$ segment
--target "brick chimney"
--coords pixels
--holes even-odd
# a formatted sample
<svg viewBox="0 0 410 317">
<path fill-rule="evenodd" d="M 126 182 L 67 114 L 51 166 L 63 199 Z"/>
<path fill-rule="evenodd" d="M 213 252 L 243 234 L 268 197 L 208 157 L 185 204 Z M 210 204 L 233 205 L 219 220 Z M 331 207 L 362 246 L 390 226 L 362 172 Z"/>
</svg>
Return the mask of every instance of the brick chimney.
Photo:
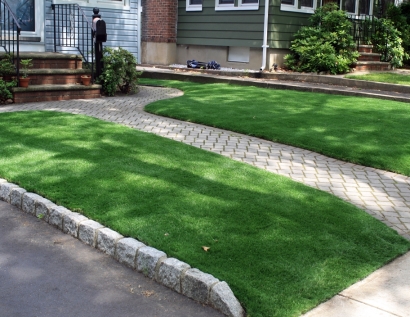
<svg viewBox="0 0 410 317">
<path fill-rule="evenodd" d="M 142 0 L 142 31 L 141 35 L 142 53 L 142 64 L 156 64 L 165 65 L 175 63 L 176 59 L 177 22 L 178 12 L 178 0 Z"/>
</svg>

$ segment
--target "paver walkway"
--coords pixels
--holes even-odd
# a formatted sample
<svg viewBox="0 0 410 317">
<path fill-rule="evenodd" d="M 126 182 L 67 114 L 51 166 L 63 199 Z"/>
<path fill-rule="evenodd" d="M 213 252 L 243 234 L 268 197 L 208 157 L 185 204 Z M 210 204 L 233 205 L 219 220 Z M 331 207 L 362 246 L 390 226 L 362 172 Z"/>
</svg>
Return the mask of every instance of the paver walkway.
<svg viewBox="0 0 410 317">
<path fill-rule="evenodd" d="M 176 97 L 182 95 L 180 91 L 169 88 L 145 87 L 141 85 L 139 94 L 133 96 L 117 97 L 88 100 L 77 100 L 56 102 L 30 103 L 4 106 L 0 107 L 0 112 L 7 112 L 23 110 L 49 110 L 82 114 L 125 125 L 143 131 L 150 132 L 200 148 L 220 154 L 290 178 L 294 180 L 333 194 L 365 210 L 372 215 L 397 231 L 403 236 L 410 239 L 410 177 L 348 163 L 327 157 L 317 153 L 228 131 L 153 115 L 143 111 L 144 106 L 157 100 Z"/>
</svg>

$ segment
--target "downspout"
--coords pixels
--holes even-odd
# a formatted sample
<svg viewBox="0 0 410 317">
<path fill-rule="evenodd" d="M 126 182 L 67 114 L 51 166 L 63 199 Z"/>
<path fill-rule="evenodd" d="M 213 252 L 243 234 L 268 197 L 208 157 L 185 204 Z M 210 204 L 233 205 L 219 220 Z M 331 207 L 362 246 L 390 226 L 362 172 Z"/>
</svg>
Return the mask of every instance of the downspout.
<svg viewBox="0 0 410 317">
<path fill-rule="evenodd" d="M 267 44 L 268 26 L 269 6 L 269 0 L 265 0 L 265 5 L 264 24 L 264 35 L 262 49 L 263 47 L 263 52 L 262 65 L 260 69 L 261 73 L 266 68 L 267 48 L 270 46 L 268 45 Z"/>
<path fill-rule="evenodd" d="M 138 0 L 138 18 L 137 16 L 138 22 L 138 30 L 137 43 L 137 47 L 138 53 L 137 51 L 138 57 L 138 61 L 137 59 L 138 64 L 141 64 L 142 60 L 141 43 L 142 26 L 142 22 L 141 20 L 143 7 L 142 6 L 142 0 Z"/>
</svg>

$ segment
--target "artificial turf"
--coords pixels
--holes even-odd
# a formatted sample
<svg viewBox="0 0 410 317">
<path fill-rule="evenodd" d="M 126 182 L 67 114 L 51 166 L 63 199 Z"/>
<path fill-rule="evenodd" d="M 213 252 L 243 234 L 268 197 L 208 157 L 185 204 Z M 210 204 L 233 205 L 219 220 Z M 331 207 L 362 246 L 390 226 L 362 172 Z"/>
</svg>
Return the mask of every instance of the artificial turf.
<svg viewBox="0 0 410 317">
<path fill-rule="evenodd" d="M 145 84 L 169 86 L 183 90 L 185 94 L 176 100 L 168 100 L 158 101 L 147 106 L 145 110 L 152 113 L 221 128 L 318 152 L 331 157 L 358 164 L 395 172 L 410 176 L 410 105 L 406 103 L 369 98 L 345 96 L 239 86 L 224 84 L 202 84 L 187 82 L 141 79 L 141 83 Z"/>
<path fill-rule="evenodd" d="M 43 111 L 6 113 L 0 114 L 0 176 L 28 190 L 42 195 L 56 203 L 83 214 L 127 236 L 133 237 L 220 279 L 227 281 L 251 317 L 298 316 L 410 249 L 410 243 L 388 227 L 354 206 L 331 195 L 285 178 L 239 162 L 177 142 L 85 116 Z M 206 253 L 203 246 L 211 247 Z"/>
</svg>

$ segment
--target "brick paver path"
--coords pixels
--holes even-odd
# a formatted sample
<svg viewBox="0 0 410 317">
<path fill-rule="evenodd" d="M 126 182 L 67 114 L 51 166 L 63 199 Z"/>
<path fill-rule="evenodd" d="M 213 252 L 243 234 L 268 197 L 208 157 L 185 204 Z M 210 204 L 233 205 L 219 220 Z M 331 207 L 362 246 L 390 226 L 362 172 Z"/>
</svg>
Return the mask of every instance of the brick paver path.
<svg viewBox="0 0 410 317">
<path fill-rule="evenodd" d="M 0 112 L 8 112 L 22 110 L 50 110 L 88 115 L 104 120 L 119 123 L 143 131 L 149 132 L 229 157 L 235 160 L 244 162 L 330 193 L 354 204 L 393 228 L 406 238 L 410 239 L 410 178 L 405 176 L 341 161 L 327 157 L 317 153 L 248 136 L 228 131 L 161 117 L 146 113 L 142 110 L 144 106 L 154 101 L 179 96 L 182 92 L 169 88 L 141 87 L 139 94 L 132 96 L 84 100 L 19 104 L 0 107 Z"/>
</svg>

